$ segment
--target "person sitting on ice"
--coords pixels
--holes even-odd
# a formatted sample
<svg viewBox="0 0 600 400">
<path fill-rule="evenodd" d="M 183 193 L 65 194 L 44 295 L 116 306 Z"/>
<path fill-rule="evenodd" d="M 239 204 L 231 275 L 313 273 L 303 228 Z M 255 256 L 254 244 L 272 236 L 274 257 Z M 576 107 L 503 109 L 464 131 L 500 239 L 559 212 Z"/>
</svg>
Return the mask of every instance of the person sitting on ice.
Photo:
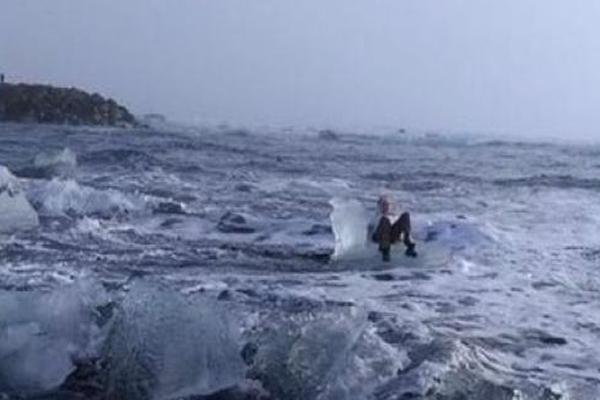
<svg viewBox="0 0 600 400">
<path fill-rule="evenodd" d="M 379 244 L 379 250 L 382 254 L 383 261 L 390 261 L 390 253 L 391 245 L 402 240 L 406 248 L 405 254 L 409 257 L 417 257 L 417 253 L 415 250 L 416 243 L 412 240 L 410 233 L 411 229 L 410 215 L 407 211 L 398 216 L 394 214 L 395 206 L 392 197 L 388 195 L 381 195 L 378 201 L 379 220 L 377 225 L 373 231 L 371 237 L 373 241 Z"/>
</svg>

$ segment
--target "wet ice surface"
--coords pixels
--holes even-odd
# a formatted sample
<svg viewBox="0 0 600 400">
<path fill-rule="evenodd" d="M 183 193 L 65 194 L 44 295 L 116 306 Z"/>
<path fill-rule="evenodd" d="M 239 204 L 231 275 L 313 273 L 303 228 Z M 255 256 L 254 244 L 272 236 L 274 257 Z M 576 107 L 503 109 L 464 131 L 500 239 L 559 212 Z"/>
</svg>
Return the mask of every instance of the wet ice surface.
<svg viewBox="0 0 600 400">
<path fill-rule="evenodd" d="M 68 399 L 78 394 L 98 398 L 172 398 L 191 395 L 233 399 L 240 392 L 283 399 L 482 399 L 600 399 L 600 322 L 599 167 L 600 147 L 461 140 L 441 137 L 371 137 L 344 135 L 328 139 L 309 132 L 286 137 L 241 131 L 131 132 L 10 125 L 0 125 L 0 160 L 18 179 L 25 219 L 12 218 L 11 234 L 3 234 L 0 250 L 0 394 Z M 422 257 L 413 262 L 396 253 L 390 265 L 383 265 L 376 255 L 330 259 L 336 245 L 331 221 L 353 219 L 361 206 L 370 215 L 382 190 L 393 193 L 403 208 L 411 211 Z M 355 247 L 357 240 L 349 231 L 341 246 Z M 40 225 L 15 223 L 34 221 L 28 206 L 34 207 Z"/>
</svg>

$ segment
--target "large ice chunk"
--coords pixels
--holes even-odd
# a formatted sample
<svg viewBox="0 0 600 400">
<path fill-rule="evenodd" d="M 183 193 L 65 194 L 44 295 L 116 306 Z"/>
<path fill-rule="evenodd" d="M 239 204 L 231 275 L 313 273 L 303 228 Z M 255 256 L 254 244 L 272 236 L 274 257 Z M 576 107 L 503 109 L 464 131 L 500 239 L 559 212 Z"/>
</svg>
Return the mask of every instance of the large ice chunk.
<svg viewBox="0 0 600 400">
<path fill-rule="evenodd" d="M 104 358 L 107 364 L 108 377 L 107 398 L 122 399 L 166 399 L 209 394 L 235 385 L 243 380 L 245 369 L 240 355 L 237 331 L 223 308 L 213 301 L 202 298 L 189 299 L 171 289 L 139 281 L 132 286 L 117 312 L 112 330 L 105 344 Z"/>
<path fill-rule="evenodd" d="M 450 249 L 457 250 L 461 250 L 467 248 L 473 248 L 480 249 L 482 245 L 494 241 L 494 237 L 484 230 L 486 227 L 472 222 L 445 220 L 440 220 L 432 223 L 427 226 L 423 235 L 425 241 L 438 243 L 443 245 Z"/>
<path fill-rule="evenodd" d="M 333 208 L 330 217 L 335 238 L 335 249 L 332 257 L 336 259 L 363 253 L 367 245 L 368 217 L 365 208 L 359 201 L 334 198 L 330 202 Z"/>
<path fill-rule="evenodd" d="M 39 222 L 37 214 L 27 199 L 16 177 L 4 166 L 0 166 L 0 233 L 11 233 L 17 230 L 29 229 L 38 225 Z"/>
<path fill-rule="evenodd" d="M 385 342 L 378 336 L 364 313 L 354 310 L 350 312 L 326 313 L 306 319 L 299 317 L 289 318 L 279 322 L 269 321 L 272 325 L 262 331 L 258 340 L 257 351 L 253 361 L 252 375 L 263 383 L 265 388 L 277 398 L 293 400 L 311 399 L 324 400 L 355 400 L 368 398 L 368 394 L 378 385 L 395 376 L 397 370 L 401 368 L 408 362 L 406 355 Z"/>
<path fill-rule="evenodd" d="M 76 170 L 77 164 L 77 158 L 74 152 L 68 148 L 65 148 L 60 151 L 39 153 L 35 158 L 34 163 L 35 168 L 46 170 L 52 176 L 72 176 Z"/>
<path fill-rule="evenodd" d="M 119 191 L 110 189 L 100 190 L 81 185 L 73 180 L 64 180 L 54 179 L 54 180 L 33 185 L 28 192 L 29 197 L 36 208 L 45 213 L 52 215 L 95 215 L 106 218 L 143 209 L 145 205 L 143 200 L 134 196 L 129 196 Z"/>
<path fill-rule="evenodd" d="M 45 151 L 36 155 L 31 165 L 16 171 L 16 174 L 21 177 L 40 179 L 49 179 L 55 177 L 69 178 L 74 176 L 77 168 L 77 158 L 75 153 L 67 147 L 61 150 L 55 150 Z"/>
<path fill-rule="evenodd" d="M 24 394 L 48 390 L 58 387 L 74 369 L 73 359 L 86 357 L 95 351 L 94 347 L 100 337 L 100 331 L 96 323 L 96 306 L 104 304 L 107 300 L 106 294 L 101 286 L 88 279 L 84 279 L 49 292 L 30 291 L 26 292 L 0 291 L 0 392 Z"/>
</svg>

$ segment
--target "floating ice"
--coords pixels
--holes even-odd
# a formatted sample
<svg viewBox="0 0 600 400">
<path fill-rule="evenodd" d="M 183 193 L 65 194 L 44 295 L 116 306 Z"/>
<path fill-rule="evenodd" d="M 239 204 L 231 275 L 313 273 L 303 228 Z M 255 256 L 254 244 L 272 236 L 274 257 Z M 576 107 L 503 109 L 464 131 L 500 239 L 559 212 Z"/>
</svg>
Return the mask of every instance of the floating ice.
<svg viewBox="0 0 600 400">
<path fill-rule="evenodd" d="M 334 198 L 330 202 L 333 208 L 330 217 L 335 240 L 335 248 L 332 258 L 337 259 L 361 253 L 366 249 L 367 242 L 368 220 L 367 214 L 365 209 L 359 201 Z"/>
<path fill-rule="evenodd" d="M 59 175 L 62 176 L 72 176 L 77 166 L 77 158 L 74 152 L 68 148 L 64 148 L 63 150 L 56 152 L 47 152 L 38 154 L 34 160 L 34 167 L 44 169 L 51 170 L 53 176 Z"/>
<path fill-rule="evenodd" d="M 257 318 L 275 332 L 256 342 L 256 360 L 270 388 L 281 387 L 282 399 L 299 387 L 322 398 L 353 389 L 361 399 L 393 400 L 401 398 L 470 399 L 517 399 L 515 388 L 523 392 L 522 400 L 600 399 L 598 335 L 600 232 L 597 176 L 600 169 L 600 147 L 505 143 L 465 146 L 436 138 L 410 139 L 412 132 L 394 137 L 347 135 L 335 144 L 316 139 L 313 130 L 285 136 L 262 134 L 262 128 L 244 138 L 209 130 L 131 132 L 83 128 L 0 124 L 0 154 L 6 165 L 34 167 L 35 149 L 81 149 L 77 159 L 85 166 L 79 182 L 19 181 L 41 215 L 41 228 L 0 240 L 0 287 L 25 289 L 34 286 L 42 290 L 67 280 L 75 270 L 93 269 L 111 290 L 119 290 L 131 270 L 153 275 L 172 288 L 189 288 L 189 297 L 222 294 L 222 307 L 237 310 L 248 337 L 259 324 L 246 319 Z M 73 368 L 63 349 L 67 341 L 31 315 L 21 295 L 0 298 L 2 383 L 32 388 L 51 387 Z M 387 187 L 412 213 L 419 257 L 414 260 L 404 257 L 402 244 L 393 245 L 392 262 L 386 265 L 366 234 L 362 207 L 333 202 L 333 219 L 328 221 L 330 197 L 354 198 L 370 210 L 377 195 Z M 159 304 L 173 294 L 156 295 L 158 316 L 151 316 L 154 304 L 139 307 L 142 321 L 121 321 L 119 326 L 140 327 L 139 337 L 157 338 L 146 344 L 143 339 L 128 341 L 134 345 L 121 347 L 136 360 L 148 360 L 150 393 L 154 397 L 162 375 L 158 354 L 164 354 L 160 331 L 173 343 L 186 334 L 159 328 L 147 336 L 144 321 L 184 319 L 190 312 Z M 58 392 L 43 397 L 89 397 L 92 385 L 106 399 L 107 373 L 116 378 L 120 371 L 105 369 L 104 359 L 80 363 Z M 348 308 L 361 306 L 432 330 L 430 341 L 422 331 L 389 326 L 372 336 L 371 327 L 319 316 L 323 312 L 343 314 Z M 216 224 L 228 209 L 244 218 L 229 221 L 256 231 L 246 234 L 221 232 Z M 410 362 L 386 382 L 367 379 L 380 361 L 385 377 L 405 351 Z M 10 302 L 20 300 L 24 322 L 5 317 Z M 548 394 L 526 391 L 519 380 L 553 386 Z M 400 191 L 406 181 L 426 189 L 430 182 L 444 184 L 440 190 Z M 299 313 L 307 314 L 305 321 L 273 325 L 264 314 L 295 321 Z M 337 261 L 324 265 L 335 244 L 330 225 L 337 225 Z M 185 359 L 197 350 L 197 341 L 176 349 Z M 366 255 L 343 260 L 345 252 L 365 246 Z M 144 381 L 123 382 L 121 394 Z M 385 355 L 388 343 L 399 356 L 391 360 Z M 191 321 L 171 328 L 175 330 L 199 326 Z M 10 392 L 10 398 L 27 398 L 29 393 Z M 125 365 L 114 352 L 111 366 Z M 548 332 L 548 337 L 526 336 L 531 332 Z M 176 315 L 162 320 L 162 309 Z M 111 343 L 122 333 L 112 330 Z M 364 333 L 350 346 L 361 327 Z M 272 349 L 281 340 L 283 351 Z M 38 162 L 41 169 L 54 163 Z M 407 345 L 404 337 L 417 338 Z"/>
<path fill-rule="evenodd" d="M 28 201 L 25 196 L 18 181 L 6 167 L 0 165 L 0 233 L 10 233 L 18 230 L 29 229 L 38 225 L 39 223 L 37 214 Z"/>
<path fill-rule="evenodd" d="M 305 320 L 296 320 L 289 318 L 285 321 L 281 321 L 262 333 L 253 362 L 252 374 L 261 381 L 266 389 L 277 398 L 294 399 L 345 400 L 367 398 L 376 386 L 395 376 L 397 370 L 407 363 L 406 355 L 385 342 L 377 335 L 362 312 L 350 313 L 324 314 Z"/>
<path fill-rule="evenodd" d="M 95 351 L 94 347 L 100 335 L 100 331 L 95 323 L 96 307 L 106 302 L 106 296 L 101 286 L 90 280 L 84 279 L 49 292 L 20 292 L 0 291 L 0 392 L 17 393 L 33 393 L 57 388 L 74 369 L 73 359 L 86 356 Z"/>
<path fill-rule="evenodd" d="M 100 190 L 80 185 L 74 180 L 54 180 L 31 186 L 28 195 L 34 206 L 42 212 L 52 215 L 96 215 L 106 218 L 121 214 L 143 209 L 145 205 L 142 199 L 127 195 L 115 190 Z"/>
<path fill-rule="evenodd" d="M 334 198 L 330 202 L 333 208 L 330 217 L 335 238 L 335 247 L 332 259 L 345 261 L 372 261 L 380 259 L 376 244 L 372 243 L 368 236 L 369 222 L 365 208 L 359 201 Z M 464 247 L 479 231 L 468 226 L 456 230 L 459 234 L 455 235 L 454 225 L 441 223 L 427 227 L 425 234 L 421 234 L 421 229 L 416 229 L 419 241 L 423 237 L 423 242 L 418 243 L 417 248 L 423 251 L 421 256 L 417 259 L 408 259 L 403 255 L 404 247 L 401 243 L 392 247 L 393 258 L 400 256 L 405 263 L 415 265 L 441 265 L 448 261 L 453 246 Z"/>
<path fill-rule="evenodd" d="M 16 171 L 16 174 L 21 177 L 32 178 L 37 178 L 48 179 L 54 177 L 60 177 L 65 178 L 74 176 L 77 165 L 77 158 L 74 152 L 67 148 L 65 148 L 59 151 L 48 151 L 38 154 L 34 159 L 32 165 Z"/>
<path fill-rule="evenodd" d="M 506 374 L 507 368 L 504 361 L 493 357 L 491 353 L 479 345 L 458 340 L 436 339 L 430 342 L 413 344 L 409 350 L 408 355 L 410 362 L 404 369 L 399 370 L 397 376 L 376 390 L 375 397 L 382 400 L 389 400 L 401 398 L 431 398 L 446 400 L 462 398 L 475 399 L 506 400 L 519 400 L 523 399 L 540 400 L 549 400 L 555 397 L 544 397 L 524 396 L 515 383 L 505 384 L 499 377 L 502 373 Z"/>
<path fill-rule="evenodd" d="M 235 329 L 224 310 L 216 303 L 207 299 L 189 299 L 176 292 L 144 282 L 135 282 L 119 308 L 110 334 L 105 345 L 104 357 L 107 363 L 108 379 L 107 398 L 146 399 L 165 399 L 208 394 L 233 386 L 242 381 L 244 376 L 244 366 L 241 358 Z"/>
<path fill-rule="evenodd" d="M 459 250 L 469 246 L 480 245 L 489 242 L 494 239 L 484 232 L 480 227 L 473 223 L 461 221 L 437 221 L 427 226 L 423 235 L 425 241 L 435 241 L 440 244 L 443 244 L 452 249 Z"/>
</svg>

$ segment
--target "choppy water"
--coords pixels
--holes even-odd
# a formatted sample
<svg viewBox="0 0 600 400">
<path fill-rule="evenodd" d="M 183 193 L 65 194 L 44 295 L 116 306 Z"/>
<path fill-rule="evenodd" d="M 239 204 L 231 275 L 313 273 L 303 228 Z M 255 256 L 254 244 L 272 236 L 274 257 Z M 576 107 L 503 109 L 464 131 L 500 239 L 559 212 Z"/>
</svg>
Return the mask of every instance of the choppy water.
<svg viewBox="0 0 600 400">
<path fill-rule="evenodd" d="M 600 245 L 598 241 L 600 225 L 600 147 L 474 140 L 440 137 L 342 135 L 337 138 L 308 133 L 285 134 L 223 130 L 170 130 L 130 132 L 40 126 L 0 125 L 0 160 L 19 180 L 0 187 L 4 229 L 0 249 L 0 392 L 12 397 L 59 398 L 202 398 L 345 399 L 600 399 Z M 384 190 L 393 193 L 403 208 L 411 210 L 423 258 L 412 263 L 397 255 L 388 267 L 373 258 L 329 260 L 335 246 L 330 214 L 354 203 L 372 213 L 377 196 Z M 443 253 L 443 257 L 427 257 L 428 247 Z"/>
</svg>

